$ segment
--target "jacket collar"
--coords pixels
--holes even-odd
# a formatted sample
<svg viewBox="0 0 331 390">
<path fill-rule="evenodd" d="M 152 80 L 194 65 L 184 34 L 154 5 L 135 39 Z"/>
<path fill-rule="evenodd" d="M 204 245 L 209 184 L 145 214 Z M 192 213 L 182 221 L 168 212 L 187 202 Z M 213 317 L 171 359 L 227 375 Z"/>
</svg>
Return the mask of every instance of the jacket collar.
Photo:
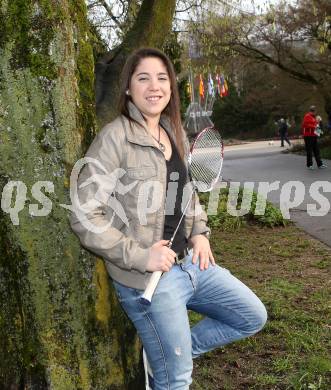
<svg viewBox="0 0 331 390">
<path fill-rule="evenodd" d="M 141 113 L 135 105 L 135 104 L 130 101 L 128 105 L 129 112 L 131 117 L 139 123 L 140 125 L 134 122 L 130 122 L 127 118 L 123 117 L 125 125 L 125 130 L 128 141 L 132 143 L 138 144 L 144 146 L 151 146 L 156 147 L 153 139 L 146 127 L 146 123 Z M 173 137 L 169 118 L 165 115 L 161 115 L 160 122 L 161 126 L 166 130 L 169 135 Z"/>
</svg>

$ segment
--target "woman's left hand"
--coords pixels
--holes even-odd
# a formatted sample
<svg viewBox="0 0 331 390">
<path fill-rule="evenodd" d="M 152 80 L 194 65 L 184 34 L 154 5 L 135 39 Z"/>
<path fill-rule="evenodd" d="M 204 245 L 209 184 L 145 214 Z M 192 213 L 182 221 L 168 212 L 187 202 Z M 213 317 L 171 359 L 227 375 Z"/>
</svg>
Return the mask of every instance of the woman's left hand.
<svg viewBox="0 0 331 390">
<path fill-rule="evenodd" d="M 209 263 L 210 263 L 215 266 L 215 261 L 211 250 L 209 240 L 203 235 L 199 234 L 194 236 L 190 238 L 190 240 L 193 246 L 193 252 L 192 263 L 195 264 L 199 258 L 200 271 L 201 270 L 208 269 Z"/>
</svg>

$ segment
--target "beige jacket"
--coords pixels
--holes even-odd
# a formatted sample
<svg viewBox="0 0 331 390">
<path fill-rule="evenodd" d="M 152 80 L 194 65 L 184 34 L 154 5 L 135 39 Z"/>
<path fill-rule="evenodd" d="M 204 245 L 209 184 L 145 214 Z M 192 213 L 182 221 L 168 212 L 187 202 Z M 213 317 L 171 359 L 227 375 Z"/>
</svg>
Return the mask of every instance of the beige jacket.
<svg viewBox="0 0 331 390">
<path fill-rule="evenodd" d="M 111 278 L 124 285 L 142 290 L 146 287 L 151 275 L 146 269 L 150 248 L 156 242 L 163 239 L 165 195 L 167 171 L 164 155 L 155 145 L 153 139 L 146 129 L 136 124 L 131 124 L 124 116 L 120 116 L 108 124 L 99 132 L 90 146 L 85 157 L 93 158 L 103 165 L 98 166 L 95 162 L 85 164 L 78 177 L 77 190 L 80 205 L 89 204 L 88 210 L 81 214 L 76 211 L 72 213 L 70 220 L 71 227 L 78 236 L 83 246 L 106 260 L 106 266 Z M 185 234 L 187 238 L 210 230 L 206 225 L 207 217 L 198 202 L 198 198 L 195 194 L 192 202 L 190 212 L 185 215 Z M 144 124 L 141 114 L 134 105 L 130 102 L 130 115 L 140 123 Z M 161 116 L 161 123 L 171 135 L 168 119 Z M 110 175 L 120 168 L 120 172 L 115 179 Z M 101 229 L 101 233 L 90 228 L 89 224 Z M 155 184 L 149 192 L 148 183 Z"/>
</svg>

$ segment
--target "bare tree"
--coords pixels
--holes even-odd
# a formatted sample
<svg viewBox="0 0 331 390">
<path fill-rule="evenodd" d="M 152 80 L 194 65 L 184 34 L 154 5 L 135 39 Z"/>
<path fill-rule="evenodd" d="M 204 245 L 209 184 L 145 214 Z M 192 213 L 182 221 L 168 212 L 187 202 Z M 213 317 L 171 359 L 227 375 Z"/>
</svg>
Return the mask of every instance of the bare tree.
<svg viewBox="0 0 331 390">
<path fill-rule="evenodd" d="M 277 67 L 294 78 L 307 84 L 312 88 L 316 88 L 323 97 L 326 111 L 331 113 L 331 91 L 329 87 L 331 80 L 331 3 L 327 0 L 298 0 L 295 6 L 282 1 L 277 7 L 270 7 L 267 13 L 256 15 L 245 13 L 240 13 L 224 15 L 222 19 L 217 15 L 210 16 L 208 29 L 200 32 L 201 38 L 205 43 L 205 51 L 215 57 L 227 59 L 234 56 L 239 55 L 249 58 L 257 62 L 264 62 Z"/>
</svg>

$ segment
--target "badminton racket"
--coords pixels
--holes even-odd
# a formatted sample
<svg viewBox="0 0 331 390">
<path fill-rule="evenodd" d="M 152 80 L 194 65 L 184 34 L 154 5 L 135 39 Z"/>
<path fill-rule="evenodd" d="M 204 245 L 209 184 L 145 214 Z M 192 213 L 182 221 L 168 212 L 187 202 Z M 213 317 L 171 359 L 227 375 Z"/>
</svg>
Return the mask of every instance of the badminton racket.
<svg viewBox="0 0 331 390">
<path fill-rule="evenodd" d="M 192 191 L 186 204 L 176 228 L 167 246 L 171 248 L 174 238 L 190 204 L 194 191 L 205 192 L 210 192 L 215 186 L 220 178 L 223 162 L 223 142 L 219 132 L 213 127 L 208 127 L 203 130 L 197 135 L 192 144 L 188 158 L 188 169 L 192 184 Z M 140 298 L 140 303 L 147 305 L 151 304 L 153 294 L 163 273 L 162 271 L 154 271 L 143 294 Z"/>
</svg>

